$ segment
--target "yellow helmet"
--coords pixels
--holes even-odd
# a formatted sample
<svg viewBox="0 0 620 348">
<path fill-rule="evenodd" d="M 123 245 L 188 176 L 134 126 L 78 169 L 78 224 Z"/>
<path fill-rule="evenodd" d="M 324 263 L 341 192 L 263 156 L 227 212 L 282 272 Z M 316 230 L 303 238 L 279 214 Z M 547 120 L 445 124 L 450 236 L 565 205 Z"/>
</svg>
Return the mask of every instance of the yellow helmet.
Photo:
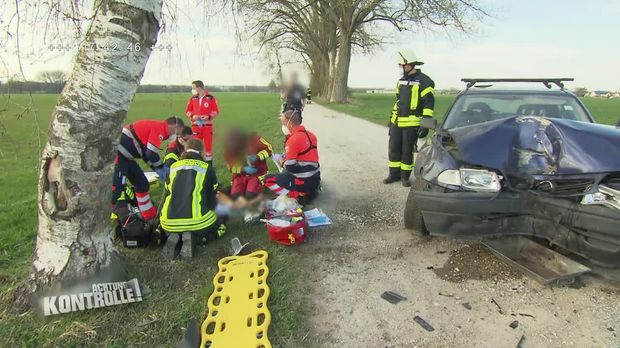
<svg viewBox="0 0 620 348">
<path fill-rule="evenodd" d="M 420 61 L 414 52 L 410 50 L 402 50 L 404 51 L 399 51 L 397 55 L 397 63 L 400 65 L 422 65 L 425 63 L 421 61 Z"/>
</svg>

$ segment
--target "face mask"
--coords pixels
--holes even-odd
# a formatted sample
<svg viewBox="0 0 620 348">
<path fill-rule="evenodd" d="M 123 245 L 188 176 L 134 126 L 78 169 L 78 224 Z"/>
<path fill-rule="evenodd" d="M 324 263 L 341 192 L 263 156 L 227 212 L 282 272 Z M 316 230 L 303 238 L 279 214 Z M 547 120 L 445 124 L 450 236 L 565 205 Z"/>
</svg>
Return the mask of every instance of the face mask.
<svg viewBox="0 0 620 348">
<path fill-rule="evenodd" d="M 285 135 L 290 135 L 290 131 L 287 126 L 283 125 L 282 126 L 282 133 Z"/>
<path fill-rule="evenodd" d="M 191 91 L 192 95 L 197 95 L 198 93 L 196 89 L 192 89 Z"/>
<path fill-rule="evenodd" d="M 177 138 L 177 134 L 173 134 L 169 136 L 168 140 L 171 141 L 171 142 L 176 140 Z"/>
</svg>

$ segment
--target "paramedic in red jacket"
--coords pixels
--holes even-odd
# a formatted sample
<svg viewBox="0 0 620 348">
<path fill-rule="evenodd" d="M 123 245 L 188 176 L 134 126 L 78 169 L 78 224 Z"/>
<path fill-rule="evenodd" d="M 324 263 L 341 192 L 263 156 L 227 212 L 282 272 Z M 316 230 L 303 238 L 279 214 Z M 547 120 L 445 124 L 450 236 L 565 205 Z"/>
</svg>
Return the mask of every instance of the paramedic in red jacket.
<svg viewBox="0 0 620 348">
<path fill-rule="evenodd" d="M 177 117 L 171 117 L 163 121 L 155 120 L 142 120 L 126 126 L 122 129 L 120 141 L 117 148 L 117 155 L 115 161 L 115 169 L 113 181 L 113 187 L 112 204 L 115 204 L 123 190 L 126 177 L 134 187 L 136 199 L 142 216 L 145 220 L 155 219 L 157 212 L 151 201 L 149 194 L 149 182 L 136 160 L 142 158 L 159 176 L 161 181 L 165 180 L 166 172 L 159 154 L 162 141 L 166 140 L 175 141 L 177 133 L 181 132 L 184 126 L 183 121 Z"/>
<path fill-rule="evenodd" d="M 213 119 L 219 115 L 219 109 L 216 98 L 205 89 L 202 81 L 198 80 L 192 82 L 192 95 L 186 107 L 186 114 L 192 125 L 194 137 L 203 141 L 205 145 L 205 150 L 208 162 L 212 160 Z"/>
<path fill-rule="evenodd" d="M 282 173 L 274 175 L 268 175 L 265 180 L 265 186 L 274 192 L 279 195 L 287 195 L 298 200 L 303 203 L 307 203 L 314 198 L 318 191 L 320 186 L 320 170 L 317 138 L 313 133 L 307 130 L 301 124 L 302 119 L 300 110 L 288 110 L 281 115 L 282 131 L 286 135 L 285 148 L 285 154 L 281 155 L 277 154 L 273 156 L 275 161 L 281 164 L 284 171 Z"/>
<path fill-rule="evenodd" d="M 226 147 L 224 155 L 227 166 L 231 173 L 231 188 L 230 195 L 233 200 L 237 200 L 241 197 L 251 200 L 259 196 L 263 190 L 263 180 L 268 171 L 267 159 L 271 157 L 273 153 L 272 145 L 259 135 L 255 133 L 250 134 L 246 134 L 239 130 L 232 129 L 226 137 Z"/>
</svg>

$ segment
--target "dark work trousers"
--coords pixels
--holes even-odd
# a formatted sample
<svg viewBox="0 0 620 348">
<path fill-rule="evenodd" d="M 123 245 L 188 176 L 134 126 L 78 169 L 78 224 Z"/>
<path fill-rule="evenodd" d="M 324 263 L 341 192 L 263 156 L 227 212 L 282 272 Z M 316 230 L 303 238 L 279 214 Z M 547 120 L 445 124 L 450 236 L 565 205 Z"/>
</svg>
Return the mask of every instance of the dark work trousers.
<svg viewBox="0 0 620 348">
<path fill-rule="evenodd" d="M 116 164 L 114 170 L 112 204 L 115 204 L 117 199 L 119 198 L 123 190 L 125 183 L 125 177 L 129 180 L 134 187 L 136 193 L 148 193 L 149 189 L 149 183 L 143 171 L 136 161 L 127 159 L 120 153 L 117 155 Z"/>
<path fill-rule="evenodd" d="M 413 168 L 413 154 L 417 139 L 419 127 L 399 127 L 395 124 L 390 124 L 389 129 L 389 151 L 388 155 L 389 161 L 389 173 L 390 177 L 396 179 L 400 177 L 402 179 L 409 179 Z"/>
</svg>

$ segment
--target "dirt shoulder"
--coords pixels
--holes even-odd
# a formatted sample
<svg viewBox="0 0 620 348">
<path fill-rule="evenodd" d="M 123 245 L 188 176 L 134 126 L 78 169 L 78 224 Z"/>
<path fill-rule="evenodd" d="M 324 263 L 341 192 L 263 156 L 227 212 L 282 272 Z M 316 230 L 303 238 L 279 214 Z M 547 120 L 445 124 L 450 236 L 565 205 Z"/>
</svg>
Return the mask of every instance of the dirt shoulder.
<svg viewBox="0 0 620 348">
<path fill-rule="evenodd" d="M 433 238 L 418 238 L 403 228 L 402 218 L 407 190 L 398 184 L 386 186 L 379 182 L 387 173 L 387 128 L 316 105 L 308 106 L 304 114 L 304 124 L 318 135 L 322 168 L 323 192 L 317 205 L 326 210 L 335 223 L 332 227 L 314 231 L 307 243 L 300 248 L 305 265 L 306 287 L 310 303 L 310 331 L 304 342 L 311 347 L 516 347 L 523 336 L 523 347 L 618 347 L 620 343 L 620 292 L 608 284 L 592 277 L 586 277 L 580 289 L 544 287 L 499 262 L 482 246 Z M 405 301 L 393 305 L 379 296 L 386 291 L 393 291 L 405 297 Z M 418 316 L 433 327 L 434 331 L 427 331 L 413 319 Z M 518 320 L 516 329 L 508 326 Z"/>
</svg>

